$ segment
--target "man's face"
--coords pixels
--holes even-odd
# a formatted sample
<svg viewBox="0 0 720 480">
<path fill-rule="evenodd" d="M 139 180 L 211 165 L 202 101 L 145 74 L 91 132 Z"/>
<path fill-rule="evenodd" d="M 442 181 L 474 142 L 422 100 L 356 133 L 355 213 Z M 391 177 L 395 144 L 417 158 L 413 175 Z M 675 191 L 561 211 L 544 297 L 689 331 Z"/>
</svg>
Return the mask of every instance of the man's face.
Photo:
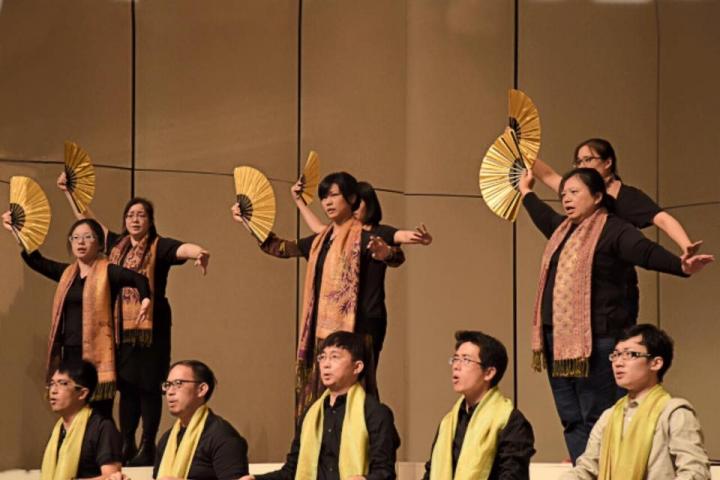
<svg viewBox="0 0 720 480">
<path fill-rule="evenodd" d="M 452 358 L 452 382 L 454 391 L 467 396 L 473 396 L 479 392 L 490 389 L 490 379 L 494 376 L 489 374 L 494 371 L 494 367 L 486 368 L 481 364 L 480 355 L 480 347 L 470 342 L 465 342 L 458 347 Z"/>
<path fill-rule="evenodd" d="M 657 383 L 657 374 L 662 367 L 663 361 L 661 357 L 649 358 L 647 348 L 642 342 L 642 336 L 638 335 L 617 343 L 614 351 L 615 357 L 612 363 L 613 372 L 617 385 L 631 392 L 639 392 Z"/>
<path fill-rule="evenodd" d="M 52 411 L 61 415 L 63 414 L 80 410 L 85 404 L 89 392 L 87 388 L 78 385 L 65 373 L 55 372 L 47 386 L 48 401 Z"/>
<path fill-rule="evenodd" d="M 350 353 L 347 349 L 331 346 L 325 348 L 318 358 L 321 379 L 324 386 L 331 391 L 341 391 L 348 388 L 357 382 L 357 378 L 364 367 L 363 361 L 353 361 Z"/>
<path fill-rule="evenodd" d="M 164 387 L 166 400 L 169 412 L 175 417 L 193 413 L 204 403 L 204 397 L 207 392 L 207 384 L 197 382 L 194 376 L 192 368 L 184 365 L 177 365 L 169 372 L 167 381 Z"/>
</svg>

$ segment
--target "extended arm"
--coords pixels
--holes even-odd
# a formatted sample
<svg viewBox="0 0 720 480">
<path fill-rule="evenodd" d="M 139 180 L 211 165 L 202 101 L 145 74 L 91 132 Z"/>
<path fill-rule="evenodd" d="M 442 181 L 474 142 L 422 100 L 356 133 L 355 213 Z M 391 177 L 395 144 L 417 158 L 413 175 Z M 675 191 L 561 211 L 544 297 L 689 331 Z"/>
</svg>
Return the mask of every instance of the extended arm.
<svg viewBox="0 0 720 480">
<path fill-rule="evenodd" d="M 192 243 L 184 243 L 177 249 L 176 256 L 178 260 L 185 260 L 192 259 L 195 261 L 193 265 L 200 268 L 204 276 L 207 272 L 207 268 L 210 256 L 209 252 L 200 246 Z"/>
</svg>

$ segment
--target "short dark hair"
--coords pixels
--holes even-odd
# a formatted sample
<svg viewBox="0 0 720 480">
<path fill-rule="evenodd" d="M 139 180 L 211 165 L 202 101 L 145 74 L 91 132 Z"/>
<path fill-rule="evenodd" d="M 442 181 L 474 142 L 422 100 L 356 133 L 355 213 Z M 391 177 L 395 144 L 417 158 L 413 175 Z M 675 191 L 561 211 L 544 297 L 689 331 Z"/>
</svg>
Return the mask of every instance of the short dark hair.
<svg viewBox="0 0 720 480">
<path fill-rule="evenodd" d="M 484 368 L 493 367 L 496 369 L 496 373 L 491 382 L 492 387 L 496 386 L 502 379 L 507 368 L 508 362 L 508 355 L 505 347 L 498 339 L 479 331 L 457 331 L 455 334 L 455 351 L 464 343 L 471 343 L 479 347 L 480 351 L 480 360 Z"/>
<path fill-rule="evenodd" d="M 602 198 L 600 205 L 610 212 L 614 212 L 615 206 L 614 199 L 607 193 L 605 183 L 599 172 L 593 168 L 576 168 L 563 175 L 558 192 L 560 198 L 565 184 L 571 177 L 577 177 L 589 190 L 592 195 L 601 194 Z"/>
<path fill-rule="evenodd" d="M 126 223 L 126 217 L 129 211 L 133 206 L 138 204 L 142 205 L 146 213 L 150 227 L 148 233 L 150 242 L 157 236 L 157 231 L 154 219 L 154 204 L 149 200 L 142 197 L 135 197 L 128 201 L 123 210 L 122 223 L 123 226 L 122 231 L 123 236 L 128 234 Z"/>
<path fill-rule="evenodd" d="M 353 211 L 357 209 L 360 201 L 358 193 L 358 183 L 354 176 L 346 172 L 336 172 L 328 175 L 322 180 L 318 187 L 318 195 L 321 200 L 328 196 L 329 191 L 333 184 L 337 185 L 343 197 L 348 204 L 350 204 Z"/>
<path fill-rule="evenodd" d="M 378 197 L 375 190 L 371 184 L 367 182 L 362 181 L 357 183 L 358 198 L 364 202 L 366 211 L 364 218 L 360 219 L 363 224 L 375 226 L 379 225 L 382 219 L 382 211 Z"/>
<path fill-rule="evenodd" d="M 671 337 L 663 330 L 651 324 L 637 324 L 626 329 L 616 337 L 615 345 L 636 336 L 641 336 L 642 339 L 640 343 L 646 347 L 649 354 L 653 357 L 661 357 L 663 360 L 663 365 L 658 372 L 658 381 L 662 382 L 665 374 L 672 364 L 674 353 L 674 343 Z"/>
<path fill-rule="evenodd" d="M 193 373 L 194 380 L 208 385 L 208 390 L 204 398 L 205 404 L 209 401 L 215 389 L 217 382 L 217 380 L 212 370 L 204 363 L 198 360 L 181 360 L 171 364 L 169 371 L 178 366 L 184 366 L 190 368 Z"/>
<path fill-rule="evenodd" d="M 77 385 L 88 389 L 89 392 L 85 399 L 85 403 L 88 404 L 96 389 L 98 382 L 98 376 L 97 371 L 94 365 L 84 360 L 74 361 L 62 360 L 55 372 L 62 374 L 65 374 L 73 380 Z"/>
<path fill-rule="evenodd" d="M 95 220 L 90 218 L 76 220 L 71 226 L 68 232 L 67 239 L 67 251 L 72 254 L 72 246 L 70 238 L 76 228 L 84 224 L 89 226 L 97 240 L 99 251 L 101 254 L 105 249 L 105 236 L 104 231 L 100 223 Z"/>
<path fill-rule="evenodd" d="M 577 145 L 574 151 L 573 163 L 577 159 L 580 149 L 584 146 L 586 146 L 593 150 L 602 160 L 612 159 L 611 168 L 611 172 L 616 179 L 621 180 L 617 171 L 617 158 L 613 147 L 609 141 L 601 138 L 591 138 Z"/>
</svg>

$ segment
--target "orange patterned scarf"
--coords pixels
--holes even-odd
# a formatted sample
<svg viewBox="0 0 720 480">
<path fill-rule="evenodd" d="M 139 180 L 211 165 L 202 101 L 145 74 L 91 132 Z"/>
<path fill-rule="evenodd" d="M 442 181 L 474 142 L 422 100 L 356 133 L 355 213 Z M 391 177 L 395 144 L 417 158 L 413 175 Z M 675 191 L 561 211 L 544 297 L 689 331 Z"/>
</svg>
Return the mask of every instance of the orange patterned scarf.
<svg viewBox="0 0 720 480">
<path fill-rule="evenodd" d="M 590 216 L 581 222 L 571 234 L 560 253 L 553 292 L 553 376 L 564 377 L 584 377 L 588 375 L 589 359 L 592 349 L 591 311 L 592 268 L 595 250 L 608 216 L 607 211 L 603 208 L 599 208 Z M 568 218 L 556 229 L 547 244 L 543 256 L 534 312 L 532 344 L 533 354 L 533 368 L 540 372 L 544 364 L 543 343 L 543 326 L 541 314 L 541 306 L 551 258 L 562 243 L 573 225 Z"/>
<path fill-rule="evenodd" d="M 303 297 L 303 309 L 299 327 L 300 333 L 296 361 L 296 391 L 297 395 L 296 418 L 316 399 L 323 389 L 317 374 L 316 348 L 320 341 L 335 331 L 354 331 L 359 286 L 362 224 L 353 218 L 340 227 L 334 228 L 330 226 L 313 241 L 308 260 Z M 335 233 L 323 266 L 321 285 L 318 299 L 314 298 L 314 283 L 316 266 L 319 253 L 327 237 Z M 314 308 L 317 309 L 316 324 L 312 324 Z"/>
<path fill-rule="evenodd" d="M 121 290 L 118 302 L 115 306 L 114 317 L 116 321 L 116 336 L 119 336 L 119 320 L 122 319 L 123 334 L 122 339 L 123 343 L 136 344 L 149 347 L 152 343 L 153 321 L 153 308 L 149 309 L 147 317 L 139 325 L 136 321 L 141 305 L 138 289 L 126 287 Z M 155 238 L 148 250 L 148 235 L 132 246 L 130 236 L 126 235 L 113 248 L 109 256 L 110 262 L 141 274 L 148 278 L 152 293 L 154 290 L 154 277 L 159 237 Z"/>
<path fill-rule="evenodd" d="M 107 259 L 97 259 L 86 277 L 83 292 L 83 308 L 82 333 L 83 337 L 82 358 L 95 366 L 98 374 L 98 385 L 92 400 L 113 399 L 116 384 L 114 332 L 111 311 L 111 288 L 107 270 L 109 263 Z M 56 349 L 56 340 L 64 303 L 68 291 L 79 271 L 78 263 L 76 262 L 67 267 L 63 273 L 57 287 L 53 303 L 51 330 L 48 349 L 48 377 L 53 374 L 52 370 L 59 358 Z"/>
</svg>

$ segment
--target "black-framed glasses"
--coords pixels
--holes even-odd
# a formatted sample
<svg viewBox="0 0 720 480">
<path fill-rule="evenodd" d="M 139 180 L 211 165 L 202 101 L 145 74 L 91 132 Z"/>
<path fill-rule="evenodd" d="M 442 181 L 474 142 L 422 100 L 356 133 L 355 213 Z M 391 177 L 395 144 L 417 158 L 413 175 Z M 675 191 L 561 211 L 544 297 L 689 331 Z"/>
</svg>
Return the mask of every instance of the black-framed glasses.
<svg viewBox="0 0 720 480">
<path fill-rule="evenodd" d="M 648 353 L 639 352 L 635 351 L 626 350 L 621 352 L 619 351 L 614 351 L 610 353 L 608 357 L 611 363 L 618 359 L 622 359 L 623 361 L 627 361 L 632 359 L 643 358 L 651 358 L 654 356 Z"/>
<path fill-rule="evenodd" d="M 164 393 L 168 391 L 172 388 L 180 388 L 183 384 L 188 383 L 199 384 L 204 382 L 192 380 L 175 379 L 177 380 L 167 381 L 163 382 L 161 385 L 162 392 Z"/>
<path fill-rule="evenodd" d="M 448 359 L 448 364 L 452 366 L 459 362 L 463 367 L 471 366 L 469 365 L 473 364 L 477 364 L 481 366 L 483 365 L 481 361 L 478 361 L 465 356 L 461 357 L 461 356 L 454 355 Z"/>
<path fill-rule="evenodd" d="M 578 158 L 574 159 L 573 164 L 575 167 L 579 167 L 584 164 L 588 164 L 594 160 L 600 160 L 603 158 L 596 156 L 585 156 L 587 157 Z"/>
</svg>

